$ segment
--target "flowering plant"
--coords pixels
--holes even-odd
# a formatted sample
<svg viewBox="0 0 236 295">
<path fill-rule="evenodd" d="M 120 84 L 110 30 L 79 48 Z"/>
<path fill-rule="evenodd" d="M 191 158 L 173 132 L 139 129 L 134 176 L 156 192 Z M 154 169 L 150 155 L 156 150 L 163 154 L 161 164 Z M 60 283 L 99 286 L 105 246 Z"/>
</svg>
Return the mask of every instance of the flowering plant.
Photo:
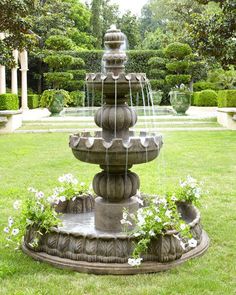
<svg viewBox="0 0 236 295">
<path fill-rule="evenodd" d="M 36 226 L 38 230 L 37 232 L 39 236 L 45 232 L 50 231 L 50 227 L 57 226 L 60 222 L 58 215 L 52 207 L 51 204 L 45 196 L 44 193 L 33 188 L 29 188 L 28 191 L 32 194 L 28 195 L 28 196 L 24 202 L 18 200 L 14 202 L 13 206 L 17 213 L 14 217 L 10 216 L 8 219 L 8 226 L 4 228 L 4 231 L 7 235 L 7 240 L 15 245 L 16 243 L 19 248 L 22 238 L 26 234 L 26 229 L 30 226 Z M 39 240 L 37 236 L 34 241 L 32 246 L 37 246 L 38 240 Z"/>
<path fill-rule="evenodd" d="M 135 224 L 135 228 L 132 232 L 133 236 L 138 238 L 138 242 L 136 244 L 131 258 L 128 259 L 128 263 L 133 266 L 137 266 L 141 264 L 142 259 L 141 254 L 145 252 L 152 239 L 156 238 L 160 235 L 164 235 L 169 231 L 174 231 L 173 236 L 180 241 L 180 244 L 183 250 L 188 246 L 193 248 L 197 246 L 197 241 L 192 236 L 190 232 L 190 226 L 182 219 L 180 214 L 177 209 L 177 202 L 192 202 L 196 204 L 202 194 L 202 190 L 199 186 L 197 180 L 188 175 L 186 181 L 180 181 L 180 189 L 177 190 L 177 193 L 168 193 L 165 197 L 157 196 L 152 196 L 150 200 L 146 200 L 149 204 L 138 209 L 137 214 L 130 214 L 125 210 L 123 213 L 123 218 L 120 223 L 125 226 Z M 143 206 L 143 201 L 139 195 L 138 202 Z"/>
<path fill-rule="evenodd" d="M 59 186 L 58 186 L 53 189 L 53 193 L 49 198 L 50 203 L 58 204 L 60 201 L 63 202 L 67 200 L 71 200 L 72 199 L 74 201 L 78 195 L 81 196 L 85 194 L 90 193 L 90 189 L 84 182 L 80 182 L 71 174 L 64 174 L 58 178 L 59 184 L 60 182 Z"/>
<path fill-rule="evenodd" d="M 181 92 L 190 93 L 191 91 L 186 85 L 182 83 L 183 84 L 178 85 L 180 86 L 177 85 L 171 88 L 171 92 Z"/>
<path fill-rule="evenodd" d="M 26 231 L 29 226 L 33 226 L 37 227 L 38 237 L 35 238 L 32 244 L 33 247 L 37 247 L 39 239 L 39 236 L 46 232 L 49 232 L 51 228 L 59 225 L 61 221 L 60 222 L 59 214 L 55 211 L 55 207 L 52 205 L 58 204 L 61 200 L 61 202 L 72 199 L 74 201 L 77 195 L 82 195 L 89 192 L 88 187 L 83 183 L 79 183 L 77 179 L 71 174 L 66 174 L 59 177 L 58 180 L 61 186 L 58 186 L 53 189 L 53 193 L 48 196 L 43 193 L 43 192 L 31 187 L 28 190 L 29 194 L 26 199 L 26 200 L 22 202 L 18 200 L 14 202 L 13 207 L 17 212 L 14 216 L 10 216 L 8 219 L 8 225 L 3 229 L 7 236 L 7 240 L 20 246 L 21 241 L 26 232 Z"/>
</svg>

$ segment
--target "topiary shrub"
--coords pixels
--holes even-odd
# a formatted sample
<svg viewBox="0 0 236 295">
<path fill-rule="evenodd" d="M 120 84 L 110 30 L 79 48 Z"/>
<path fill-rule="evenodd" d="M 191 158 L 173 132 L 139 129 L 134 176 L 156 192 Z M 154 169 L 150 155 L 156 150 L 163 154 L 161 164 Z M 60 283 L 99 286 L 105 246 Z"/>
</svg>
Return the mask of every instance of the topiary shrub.
<svg viewBox="0 0 236 295">
<path fill-rule="evenodd" d="M 165 80 L 163 79 L 151 79 L 150 82 L 152 90 L 158 90 L 162 88 L 165 82 Z"/>
<path fill-rule="evenodd" d="M 68 73 L 71 73 L 73 75 L 73 79 L 76 80 L 85 80 L 86 75 L 86 71 L 84 70 L 69 70 Z"/>
<path fill-rule="evenodd" d="M 17 94 L 14 94 L 8 93 L 6 94 L 1 94 L 0 97 L 0 110 L 18 110 L 19 108 L 19 99 Z"/>
<path fill-rule="evenodd" d="M 62 89 L 58 90 L 50 89 L 49 90 L 45 90 L 42 95 L 40 101 L 40 106 L 43 107 L 49 108 L 52 104 L 55 98 L 55 95 L 60 94 L 62 94 L 64 98 L 64 106 L 68 106 L 71 102 L 72 104 L 72 100 L 69 94 L 69 92 Z"/>
<path fill-rule="evenodd" d="M 61 87 L 66 90 L 70 92 L 75 91 L 84 91 L 85 87 L 85 81 L 83 80 L 74 80 L 70 81 L 66 81 L 64 84 L 63 82 Z"/>
<path fill-rule="evenodd" d="M 166 64 L 166 68 L 171 72 L 178 73 L 183 73 L 187 70 L 189 66 L 189 62 L 187 61 L 172 61 L 174 62 L 170 62 Z"/>
<path fill-rule="evenodd" d="M 215 84 L 211 82 L 203 81 L 197 81 L 199 82 L 195 82 L 193 85 L 193 90 L 196 91 L 206 90 L 209 89 L 216 90 Z"/>
<path fill-rule="evenodd" d="M 35 94 L 29 94 L 28 97 L 28 105 L 29 109 L 34 109 L 39 107 L 40 97 L 39 95 Z"/>
<path fill-rule="evenodd" d="M 70 95 L 72 102 L 69 104 L 72 106 L 84 106 L 85 104 L 85 93 L 82 91 L 73 91 L 69 93 L 71 94 Z"/>
<path fill-rule="evenodd" d="M 200 106 L 217 106 L 217 93 L 213 90 L 203 90 L 198 94 L 200 95 L 195 96 L 195 97 L 194 101 L 195 105 Z"/>
<path fill-rule="evenodd" d="M 161 79 L 165 78 L 166 72 L 165 70 L 155 69 L 151 69 L 150 72 L 150 78 L 155 79 Z"/>
<path fill-rule="evenodd" d="M 166 61 L 164 58 L 156 56 L 157 57 L 153 57 L 149 59 L 148 64 L 151 68 L 165 69 Z"/>
<path fill-rule="evenodd" d="M 75 46 L 74 42 L 69 38 L 65 36 L 59 35 L 52 35 L 54 36 L 50 36 L 45 42 L 45 44 L 48 49 L 55 50 L 72 50 Z"/>
<path fill-rule="evenodd" d="M 184 44 L 179 42 L 175 42 L 168 45 L 165 51 L 165 55 L 169 58 L 183 59 L 186 56 L 191 54 L 192 53 L 192 49 L 191 48 L 188 44 Z"/>
<path fill-rule="evenodd" d="M 74 58 L 72 56 L 64 54 L 60 55 L 56 54 L 54 55 L 50 55 L 44 58 L 43 61 L 48 64 L 50 68 L 57 69 L 61 69 L 68 68 L 74 62 Z"/>
<path fill-rule="evenodd" d="M 165 79 L 166 79 L 167 84 L 171 87 L 176 86 L 174 85 L 187 84 L 191 81 L 191 75 L 188 75 L 180 74 L 178 75 L 167 75 Z"/>
<path fill-rule="evenodd" d="M 48 84 L 54 86 L 52 87 L 56 89 L 62 87 L 62 85 L 66 83 L 68 80 L 72 80 L 73 78 L 73 74 L 68 72 L 47 72 L 49 73 L 44 73 L 45 80 L 46 80 Z"/>
<path fill-rule="evenodd" d="M 236 90 L 222 90 L 218 92 L 218 98 L 217 96 L 218 106 L 219 108 L 224 107 L 236 107 Z"/>
</svg>

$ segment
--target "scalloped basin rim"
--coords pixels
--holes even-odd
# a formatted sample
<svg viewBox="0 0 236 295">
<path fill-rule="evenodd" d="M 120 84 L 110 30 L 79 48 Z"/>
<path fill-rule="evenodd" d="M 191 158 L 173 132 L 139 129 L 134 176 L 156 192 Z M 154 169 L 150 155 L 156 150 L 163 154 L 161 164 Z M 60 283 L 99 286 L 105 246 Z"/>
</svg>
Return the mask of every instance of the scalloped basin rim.
<svg viewBox="0 0 236 295">
<path fill-rule="evenodd" d="M 128 149 L 138 143 L 139 143 L 145 148 L 149 147 L 151 143 L 153 143 L 157 146 L 159 147 L 163 144 L 162 139 L 162 135 L 160 134 L 149 134 L 141 132 L 140 135 L 136 135 L 132 132 L 130 132 L 130 136 L 128 140 L 127 139 L 119 138 L 114 138 L 110 141 L 106 141 L 102 136 L 102 133 L 103 132 L 99 131 L 95 133 L 93 137 L 89 132 L 75 134 L 70 136 L 70 146 L 72 149 L 76 149 L 76 148 L 82 140 L 84 142 L 86 147 L 89 148 L 93 147 L 97 143 L 99 143 L 103 145 L 105 149 L 108 149 L 115 146 L 121 146 L 121 145 L 126 149 Z"/>
<path fill-rule="evenodd" d="M 112 72 L 108 72 L 107 74 L 101 73 L 90 73 L 86 74 L 86 79 L 87 83 L 98 83 L 102 81 L 93 81 L 96 79 L 100 79 L 104 81 L 108 79 L 117 80 L 119 83 L 119 80 L 125 79 L 125 80 L 129 81 L 132 80 L 132 84 L 133 83 L 135 82 L 140 83 L 141 80 L 147 81 L 148 80 L 145 73 L 122 73 L 124 72 L 117 74 L 119 75 L 114 75 L 114 73 Z M 136 79 L 136 81 L 133 81 L 132 79 Z M 124 83 L 124 80 L 122 82 Z"/>
</svg>

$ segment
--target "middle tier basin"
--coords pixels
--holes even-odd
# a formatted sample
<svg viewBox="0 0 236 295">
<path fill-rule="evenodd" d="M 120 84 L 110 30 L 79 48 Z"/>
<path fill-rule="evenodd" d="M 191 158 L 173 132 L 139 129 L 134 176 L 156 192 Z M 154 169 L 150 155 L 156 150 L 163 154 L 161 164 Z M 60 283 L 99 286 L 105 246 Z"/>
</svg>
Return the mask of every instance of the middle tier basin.
<svg viewBox="0 0 236 295">
<path fill-rule="evenodd" d="M 98 131 L 93 135 L 88 132 L 81 133 L 75 134 L 70 136 L 70 141 L 69 146 L 70 146 L 75 157 L 80 160 L 84 162 L 102 165 L 107 166 L 129 166 L 135 164 L 139 164 L 151 161 L 157 157 L 163 144 L 162 137 L 161 135 L 149 134 L 145 132 L 141 132 L 140 134 L 136 134 L 132 131 L 130 131 L 128 141 L 121 138 L 115 138 L 108 142 L 102 136 L 102 131 Z"/>
</svg>

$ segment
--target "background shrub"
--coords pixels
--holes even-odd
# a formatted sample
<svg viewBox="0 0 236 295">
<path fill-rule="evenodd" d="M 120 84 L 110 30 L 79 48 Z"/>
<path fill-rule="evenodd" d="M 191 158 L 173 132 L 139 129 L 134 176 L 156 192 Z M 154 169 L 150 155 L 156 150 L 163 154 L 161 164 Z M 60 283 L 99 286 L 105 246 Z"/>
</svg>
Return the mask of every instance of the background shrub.
<svg viewBox="0 0 236 295">
<path fill-rule="evenodd" d="M 74 63 L 74 58 L 72 56 L 64 54 L 58 55 L 60 54 L 57 54 L 53 55 L 49 55 L 45 57 L 43 61 L 48 64 L 49 67 L 53 69 L 63 69 L 68 68 L 68 66 L 72 65 L 73 61 Z"/>
<path fill-rule="evenodd" d="M 218 107 L 236 107 L 236 90 L 222 90 L 218 92 L 218 95 L 217 99 L 218 103 Z"/>
<path fill-rule="evenodd" d="M 8 93 L 6 94 L 1 94 L 0 97 L 0 110 L 18 110 L 19 108 L 19 99 L 17 94 L 14 94 Z"/>
<path fill-rule="evenodd" d="M 54 36 L 50 36 L 45 42 L 46 47 L 52 50 L 72 50 L 75 46 L 74 42 L 69 38 L 65 37 L 67 36 L 57 35 L 52 35 Z"/>
<path fill-rule="evenodd" d="M 197 95 L 195 95 L 194 101 L 195 105 L 200 106 L 217 106 L 217 93 L 213 90 L 203 90 Z"/>
<path fill-rule="evenodd" d="M 197 105 L 197 103 L 199 99 L 199 97 L 200 91 L 196 92 L 194 92 L 192 96 L 192 100 L 191 104 L 193 105 Z"/>
<path fill-rule="evenodd" d="M 30 109 L 34 109 L 39 107 L 40 100 L 40 96 L 36 94 L 29 94 L 28 97 L 28 106 Z"/>
<path fill-rule="evenodd" d="M 85 104 L 85 93 L 82 91 L 74 91 L 70 92 L 70 97 L 72 101 L 70 104 L 70 106 L 84 106 Z"/>
<path fill-rule="evenodd" d="M 46 80 L 48 85 L 51 86 L 56 89 L 59 88 L 63 87 L 63 86 L 68 80 L 72 80 L 74 75 L 68 72 L 47 72 L 49 73 L 45 73 L 44 76 Z"/>
<path fill-rule="evenodd" d="M 216 86 L 215 83 L 204 81 L 197 81 L 199 82 L 195 82 L 193 86 L 193 90 L 196 91 L 206 90 L 209 89 L 216 90 Z"/>
</svg>

